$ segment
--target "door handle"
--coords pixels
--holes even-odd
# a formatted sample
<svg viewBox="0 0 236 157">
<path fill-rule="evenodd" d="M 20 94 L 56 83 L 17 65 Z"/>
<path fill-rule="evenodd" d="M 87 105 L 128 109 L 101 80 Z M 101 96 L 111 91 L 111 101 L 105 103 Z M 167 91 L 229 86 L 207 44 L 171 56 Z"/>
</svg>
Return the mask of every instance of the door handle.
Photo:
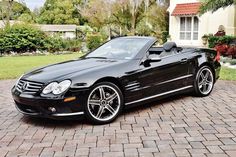
<svg viewBox="0 0 236 157">
<path fill-rule="evenodd" d="M 180 62 L 183 63 L 185 63 L 189 60 L 187 58 L 183 58 L 183 60 L 182 58 Z"/>
</svg>

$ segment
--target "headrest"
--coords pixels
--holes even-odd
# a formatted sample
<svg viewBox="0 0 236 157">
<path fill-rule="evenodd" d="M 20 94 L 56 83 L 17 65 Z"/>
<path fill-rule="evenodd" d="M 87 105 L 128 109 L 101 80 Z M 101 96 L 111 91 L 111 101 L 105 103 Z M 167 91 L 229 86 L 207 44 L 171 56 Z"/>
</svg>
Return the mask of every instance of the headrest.
<svg viewBox="0 0 236 157">
<path fill-rule="evenodd" d="M 167 42 L 163 45 L 163 49 L 167 52 L 171 51 L 172 48 L 177 48 L 177 46 L 175 42 Z"/>
</svg>

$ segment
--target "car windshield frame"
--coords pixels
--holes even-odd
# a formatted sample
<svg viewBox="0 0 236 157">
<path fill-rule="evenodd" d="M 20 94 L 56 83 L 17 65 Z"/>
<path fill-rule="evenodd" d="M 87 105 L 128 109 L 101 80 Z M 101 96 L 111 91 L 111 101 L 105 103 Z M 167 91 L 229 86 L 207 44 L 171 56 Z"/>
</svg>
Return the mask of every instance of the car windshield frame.
<svg viewBox="0 0 236 157">
<path fill-rule="evenodd" d="M 116 38 L 109 41 L 105 43 L 93 51 L 84 56 L 84 58 L 89 58 L 106 59 L 110 59 L 129 60 L 136 59 L 139 53 L 145 49 L 146 49 L 147 45 L 150 45 L 150 39 L 146 37 L 119 37 L 121 38 Z M 99 54 L 99 53 L 103 53 L 104 54 Z M 114 51 L 118 51 L 114 53 Z M 106 49 L 108 50 L 103 50 Z M 122 55 L 123 52 L 123 57 Z M 117 45 L 118 43 L 118 47 Z"/>
</svg>

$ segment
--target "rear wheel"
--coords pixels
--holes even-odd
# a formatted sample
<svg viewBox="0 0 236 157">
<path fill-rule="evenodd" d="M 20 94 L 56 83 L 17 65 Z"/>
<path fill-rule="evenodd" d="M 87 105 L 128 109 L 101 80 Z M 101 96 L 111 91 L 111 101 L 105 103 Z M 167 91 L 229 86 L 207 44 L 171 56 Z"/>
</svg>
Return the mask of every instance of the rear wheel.
<svg viewBox="0 0 236 157">
<path fill-rule="evenodd" d="M 198 71 L 195 79 L 194 86 L 195 92 L 197 96 L 208 96 L 211 92 L 214 86 L 214 78 L 213 73 L 210 67 L 208 66 L 205 66 L 201 67 Z"/>
<path fill-rule="evenodd" d="M 109 82 L 103 82 L 98 84 L 97 84 L 93 87 L 88 96 L 87 103 L 85 110 L 86 111 L 86 115 L 91 122 L 98 124 L 105 124 L 110 122 L 114 120 L 119 114 L 122 109 L 123 105 L 123 97 L 122 93 L 118 87 L 114 84 Z"/>
</svg>

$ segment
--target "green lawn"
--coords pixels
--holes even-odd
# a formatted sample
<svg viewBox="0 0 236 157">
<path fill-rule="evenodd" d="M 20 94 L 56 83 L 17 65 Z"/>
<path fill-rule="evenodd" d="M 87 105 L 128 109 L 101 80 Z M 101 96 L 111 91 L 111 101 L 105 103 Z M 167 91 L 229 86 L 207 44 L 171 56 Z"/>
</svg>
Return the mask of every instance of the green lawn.
<svg viewBox="0 0 236 157">
<path fill-rule="evenodd" d="M 223 80 L 231 80 L 236 81 L 236 69 L 227 68 L 222 66 L 220 74 L 220 79 Z"/>
<path fill-rule="evenodd" d="M 5 57 L 0 57 L 0 80 L 3 79 L 12 79 L 16 78 L 20 76 L 25 72 L 29 71 L 35 68 L 43 66 L 50 64 L 64 61 L 78 58 L 83 54 L 79 53 L 72 53 L 74 54 L 57 55 L 37 56 L 25 56 Z"/>
<path fill-rule="evenodd" d="M 58 55 L 36 56 L 27 56 L 7 57 L 0 57 L 0 80 L 3 79 L 14 79 L 18 77 L 24 73 L 38 67 L 44 66 L 50 64 L 78 58 L 81 56 L 81 53 L 72 53 L 74 54 Z M 220 75 L 220 79 L 223 80 L 232 80 L 236 81 L 236 69 L 231 69 L 224 67 L 222 67 Z"/>
</svg>

